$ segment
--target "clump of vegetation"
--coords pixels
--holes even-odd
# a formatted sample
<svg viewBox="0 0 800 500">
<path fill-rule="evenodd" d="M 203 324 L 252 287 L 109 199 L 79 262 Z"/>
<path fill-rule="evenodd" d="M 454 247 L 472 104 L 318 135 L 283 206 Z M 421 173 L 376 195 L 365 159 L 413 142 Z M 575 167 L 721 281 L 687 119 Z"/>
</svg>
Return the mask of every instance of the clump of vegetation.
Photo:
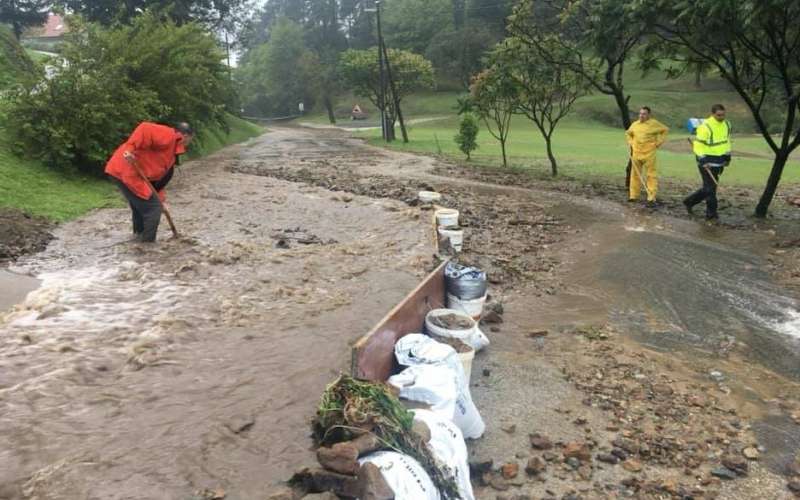
<svg viewBox="0 0 800 500">
<path fill-rule="evenodd" d="M 31 78 L 10 93 L 9 120 L 21 125 L 10 130 L 15 152 L 39 159 L 64 171 L 76 167 L 99 174 L 109 155 L 142 120 L 170 123 L 188 121 L 201 131 L 205 126 L 216 125 L 226 130 L 225 105 L 230 95 L 230 84 L 215 37 L 193 22 L 179 26 L 154 14 L 146 13 L 134 20 L 132 25 L 106 28 L 73 20 L 62 53 L 53 62 L 54 71 L 49 79 Z"/>
<path fill-rule="evenodd" d="M 471 159 L 471 152 L 478 148 L 477 139 L 479 128 L 477 120 L 473 115 L 468 113 L 463 115 L 459 127 L 459 133 L 453 138 L 460 150 L 466 155 L 468 161 Z"/>
<path fill-rule="evenodd" d="M 456 499 L 460 498 L 453 474 L 447 466 L 437 463 L 426 443 L 418 436 L 412 432 L 413 414 L 405 408 L 398 398 L 391 393 L 389 387 L 384 384 L 360 381 L 343 374 L 334 382 L 328 386 L 323 394 L 316 416 L 312 424 L 313 437 L 317 445 L 328 446 L 339 442 L 348 441 L 368 432 L 374 433 L 385 447 L 412 457 L 423 466 L 444 499 Z"/>
</svg>

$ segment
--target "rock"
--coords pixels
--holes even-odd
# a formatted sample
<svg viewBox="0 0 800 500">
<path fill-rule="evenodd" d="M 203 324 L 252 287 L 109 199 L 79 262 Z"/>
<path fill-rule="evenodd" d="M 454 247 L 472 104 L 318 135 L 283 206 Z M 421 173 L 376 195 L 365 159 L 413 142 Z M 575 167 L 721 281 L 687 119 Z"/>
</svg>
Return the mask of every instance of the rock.
<svg viewBox="0 0 800 500">
<path fill-rule="evenodd" d="M 301 494 L 292 489 L 288 487 L 284 487 L 279 490 L 274 492 L 267 497 L 267 500 L 294 500 L 300 498 Z"/>
<path fill-rule="evenodd" d="M 612 448 L 611 454 L 616 457 L 620 460 L 626 460 L 629 456 L 627 452 L 623 450 L 618 448 L 614 448 L 613 450 Z"/>
<path fill-rule="evenodd" d="M 370 433 L 365 433 L 350 442 L 357 448 L 359 456 L 362 456 L 377 450 L 383 447 L 383 444 L 374 433 L 368 432 Z"/>
<path fill-rule="evenodd" d="M 537 475 L 543 473 L 546 469 L 546 463 L 539 457 L 533 457 L 528 460 L 525 470 L 529 475 Z"/>
<path fill-rule="evenodd" d="M 489 377 L 491 374 L 491 370 L 488 368 L 484 368 L 482 371 L 483 376 L 485 377 Z"/>
<path fill-rule="evenodd" d="M 621 449 L 630 454 L 637 454 L 640 450 L 640 446 L 637 442 L 630 439 L 620 437 L 613 440 L 612 445 L 616 447 Z"/>
<path fill-rule="evenodd" d="M 494 489 L 498 491 L 506 491 L 511 487 L 508 483 L 503 477 L 495 475 L 491 475 L 493 476 L 489 479 L 489 485 Z"/>
<path fill-rule="evenodd" d="M 642 469 L 642 462 L 632 458 L 627 460 L 622 463 L 622 467 L 626 470 L 630 472 L 640 472 Z"/>
<path fill-rule="evenodd" d="M 395 496 L 394 492 L 388 485 L 383 477 L 379 468 L 373 464 L 367 463 L 360 470 L 358 474 L 358 497 L 362 500 L 393 500 Z"/>
<path fill-rule="evenodd" d="M 800 459 L 796 459 L 789 463 L 786 467 L 786 471 L 788 475 L 795 476 L 800 476 Z"/>
<path fill-rule="evenodd" d="M 337 443 L 331 447 L 320 447 L 317 451 L 317 460 L 322 467 L 328 470 L 340 473 L 355 476 L 359 468 L 358 459 L 359 453 L 357 448 L 349 442 Z"/>
<path fill-rule="evenodd" d="M 610 453 L 601 453 L 596 456 L 596 460 L 606 463 L 611 464 L 615 464 L 619 463 L 620 459 L 616 456 Z"/>
<path fill-rule="evenodd" d="M 549 332 L 546 330 L 538 330 L 536 331 L 532 331 L 527 333 L 526 336 L 529 338 L 541 338 L 549 335 Z"/>
<path fill-rule="evenodd" d="M 289 484 L 310 493 L 317 493 L 330 491 L 340 496 L 349 497 L 359 497 L 359 481 L 357 477 L 338 473 L 322 469 L 312 469 L 306 468 L 297 473 L 290 479 Z"/>
<path fill-rule="evenodd" d="M 573 457 L 585 462 L 591 460 L 591 454 L 589 448 L 587 444 L 583 442 L 570 442 L 563 446 L 562 452 L 565 458 L 569 458 Z"/>
<path fill-rule="evenodd" d="M 727 455 L 722 457 L 721 461 L 722 465 L 736 473 L 741 476 L 746 476 L 748 472 L 749 465 L 747 461 L 743 456 L 737 455 Z"/>
<path fill-rule="evenodd" d="M 516 431 L 516 424 L 511 424 L 513 425 L 506 426 L 502 426 L 501 429 L 502 430 L 507 433 L 510 434 L 514 434 Z"/>
<path fill-rule="evenodd" d="M 737 478 L 738 476 L 735 472 L 723 466 L 721 466 L 711 470 L 711 474 L 716 477 L 727 480 L 732 480 Z"/>
<path fill-rule="evenodd" d="M 325 493 L 320 493 L 307 495 L 301 498 L 303 500 L 338 500 L 338 497 L 334 494 L 330 492 L 323 492 Z"/>
<path fill-rule="evenodd" d="M 514 462 L 510 462 L 505 464 L 501 467 L 501 473 L 503 478 L 507 480 L 515 478 L 518 474 L 519 470 L 519 465 Z"/>
<path fill-rule="evenodd" d="M 212 489 L 206 489 L 200 490 L 195 492 L 195 498 L 202 500 L 224 500 L 227 495 L 224 489 L 220 488 L 216 488 Z"/>
<path fill-rule="evenodd" d="M 593 473 L 592 469 L 589 465 L 584 465 L 578 468 L 578 474 L 581 479 L 585 481 L 587 481 L 591 480 Z"/>
<path fill-rule="evenodd" d="M 570 457 L 566 459 L 567 466 L 568 464 L 573 470 L 577 470 L 580 466 L 582 462 L 578 459 L 574 457 Z"/>
<path fill-rule="evenodd" d="M 493 459 L 486 461 L 473 461 L 469 462 L 469 467 L 471 476 L 479 477 L 484 474 L 491 471 L 494 465 Z"/>
<path fill-rule="evenodd" d="M 542 455 L 542 456 L 546 461 L 551 462 L 557 459 L 559 456 L 555 453 L 551 451 L 545 451 Z"/>
<path fill-rule="evenodd" d="M 547 438 L 538 433 L 534 433 L 529 436 L 530 441 L 531 445 L 534 449 L 541 450 L 549 450 L 553 448 L 552 442 Z"/>
<path fill-rule="evenodd" d="M 709 373 L 709 378 L 716 382 L 720 382 L 724 381 L 726 377 L 725 376 L 721 371 L 715 370 L 711 370 Z"/>
<path fill-rule="evenodd" d="M 791 479 L 787 484 L 788 489 L 793 492 L 797 495 L 800 494 L 800 480 L 796 479 Z"/>
<path fill-rule="evenodd" d="M 503 319 L 501 315 L 496 312 L 492 310 L 488 310 L 483 313 L 480 320 L 481 324 L 495 324 L 502 323 Z"/>
</svg>

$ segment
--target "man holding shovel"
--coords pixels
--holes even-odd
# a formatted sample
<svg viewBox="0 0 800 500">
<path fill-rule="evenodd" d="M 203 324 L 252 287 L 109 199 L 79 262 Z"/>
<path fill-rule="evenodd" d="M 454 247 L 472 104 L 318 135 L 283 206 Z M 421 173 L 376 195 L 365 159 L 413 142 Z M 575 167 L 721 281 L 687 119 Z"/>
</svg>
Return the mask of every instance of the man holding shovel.
<svg viewBox="0 0 800 500">
<path fill-rule="evenodd" d="M 631 151 L 631 163 L 632 173 L 629 185 L 629 203 L 638 201 L 643 186 L 647 194 L 647 205 L 652 208 L 656 206 L 656 198 L 658 183 L 656 164 L 656 151 L 665 141 L 669 129 L 651 116 L 651 109 L 644 105 L 639 112 L 639 119 L 630 126 L 626 133 L 626 139 Z"/>
<path fill-rule="evenodd" d="M 134 239 L 145 242 L 155 242 L 162 211 L 167 217 L 173 233 L 177 234 L 166 207 L 164 189 L 171 178 L 179 155 L 184 154 L 194 135 L 192 128 L 186 123 L 180 123 L 176 128 L 149 122 L 142 122 L 134 131 L 124 144 L 118 147 L 106 165 L 105 173 L 112 177 L 130 205 L 132 216 Z"/>
<path fill-rule="evenodd" d="M 694 206 L 705 200 L 706 204 L 706 219 L 713 220 L 718 218 L 717 209 L 717 191 L 719 179 L 725 168 L 731 162 L 731 143 L 730 139 L 731 125 L 725 118 L 726 114 L 724 106 L 720 104 L 714 104 L 711 109 L 711 115 L 707 118 L 697 127 L 695 139 L 693 141 L 693 151 L 696 156 L 698 167 L 703 183 L 701 188 L 687 197 L 683 202 L 687 210 L 691 214 Z"/>
</svg>

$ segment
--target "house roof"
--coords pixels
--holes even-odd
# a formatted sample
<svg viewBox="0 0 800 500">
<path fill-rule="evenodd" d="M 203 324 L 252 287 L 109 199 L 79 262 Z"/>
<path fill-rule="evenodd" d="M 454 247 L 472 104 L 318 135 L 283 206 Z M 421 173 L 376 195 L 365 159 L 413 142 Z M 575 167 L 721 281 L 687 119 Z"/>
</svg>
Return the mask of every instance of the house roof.
<svg viewBox="0 0 800 500">
<path fill-rule="evenodd" d="M 49 13 L 46 21 L 42 26 L 29 29 L 27 33 L 28 37 L 43 38 L 57 38 L 63 36 L 68 30 L 66 22 L 59 14 Z"/>
</svg>

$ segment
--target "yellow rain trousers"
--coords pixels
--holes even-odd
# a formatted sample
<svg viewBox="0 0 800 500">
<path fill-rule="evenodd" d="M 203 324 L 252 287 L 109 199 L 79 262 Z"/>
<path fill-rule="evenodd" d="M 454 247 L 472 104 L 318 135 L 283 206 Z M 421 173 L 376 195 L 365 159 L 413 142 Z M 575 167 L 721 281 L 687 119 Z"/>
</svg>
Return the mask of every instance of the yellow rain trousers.
<svg viewBox="0 0 800 500">
<path fill-rule="evenodd" d="M 629 199 L 635 200 L 639 198 L 642 187 L 642 179 L 645 179 L 648 193 L 647 201 L 656 201 L 658 181 L 656 162 L 656 151 L 665 141 L 669 128 L 656 120 L 651 118 L 644 122 L 637 120 L 629 128 L 626 133 L 626 140 L 631 149 L 632 169 L 629 190 Z"/>
</svg>

